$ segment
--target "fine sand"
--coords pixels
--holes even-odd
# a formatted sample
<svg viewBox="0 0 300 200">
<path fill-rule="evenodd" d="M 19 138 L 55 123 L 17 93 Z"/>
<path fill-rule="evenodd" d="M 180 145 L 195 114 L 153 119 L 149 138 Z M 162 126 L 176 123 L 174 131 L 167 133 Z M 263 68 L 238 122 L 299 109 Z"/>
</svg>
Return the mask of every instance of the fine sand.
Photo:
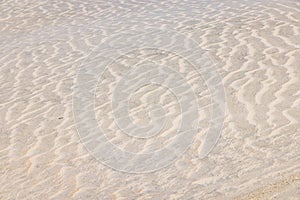
<svg viewBox="0 0 300 200">
<path fill-rule="evenodd" d="M 0 200 L 27 199 L 31 200 L 48 199 L 120 200 L 151 199 L 157 200 L 170 199 L 188 200 L 193 199 L 300 199 L 300 2 L 296 0 L 249 0 L 231 1 L 227 0 L 149 1 L 59 0 L 46 1 L 34 0 L 15 1 L 9 0 L 1 0 L 0 5 L 0 194 Z M 123 72 L 122 66 L 136 64 L 136 59 L 148 59 L 181 71 L 193 86 L 203 107 L 199 114 L 201 129 L 188 150 L 174 162 L 168 166 L 152 173 L 136 174 L 120 172 L 101 163 L 90 154 L 82 143 L 78 134 L 73 112 L 73 93 L 77 72 L 89 56 L 98 51 L 102 53 L 99 44 L 113 37 L 118 39 L 110 44 L 128 40 L 120 32 L 124 31 L 131 32 L 145 27 L 174 30 L 198 42 L 200 47 L 208 52 L 217 63 L 216 68 L 222 79 L 226 100 L 225 117 L 220 139 L 209 155 L 203 159 L 199 159 L 199 152 L 207 131 L 210 126 L 211 108 L 211 95 L 203 79 L 195 75 L 189 63 L 180 58 L 153 50 L 145 50 L 123 58 L 119 63 L 114 63 L 104 75 L 106 80 L 98 86 L 95 95 L 95 113 L 108 139 L 120 148 L 133 152 L 150 152 L 162 148 L 170 142 L 173 133 L 179 123 L 176 96 L 166 89 L 155 85 L 149 85 L 131 96 L 130 106 L 135 114 L 132 119 L 135 123 L 147 124 L 151 121 L 147 112 L 147 103 L 160 103 L 168 109 L 166 125 L 160 134 L 148 140 L 133 139 L 122 133 L 114 122 L 110 105 L 112 93 Z"/>
</svg>

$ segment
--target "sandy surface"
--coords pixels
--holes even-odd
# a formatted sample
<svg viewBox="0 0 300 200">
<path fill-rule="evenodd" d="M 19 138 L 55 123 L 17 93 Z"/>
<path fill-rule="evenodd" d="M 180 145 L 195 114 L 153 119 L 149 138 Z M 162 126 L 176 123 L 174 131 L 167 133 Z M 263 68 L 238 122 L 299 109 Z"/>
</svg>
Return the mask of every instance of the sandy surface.
<svg viewBox="0 0 300 200">
<path fill-rule="evenodd" d="M 8 200 L 21 199 L 158 199 L 300 199 L 300 2 L 296 0 L 242 1 L 215 0 L 211 1 L 97 1 L 93 0 L 83 1 L 76 0 L 58 1 L 21 1 L 1 0 L 0 5 L 0 158 L 0 199 Z M 170 28 L 194 39 L 218 61 L 217 70 L 221 76 L 226 98 L 226 113 L 221 136 L 217 144 L 207 158 L 199 160 L 199 150 L 203 141 L 203 137 L 209 126 L 210 110 L 209 91 L 200 77 L 189 79 L 195 82 L 194 87 L 199 90 L 199 102 L 205 107 L 200 113 L 199 121 L 202 127 L 191 147 L 170 166 L 149 174 L 132 174 L 116 171 L 104 165 L 91 156 L 80 141 L 73 113 L 72 100 L 76 75 L 83 62 L 104 41 L 111 36 L 119 37 L 119 32 L 125 30 L 135 30 L 139 27 Z M 173 95 L 163 88 L 152 86 L 144 88 L 142 93 L 137 92 L 132 97 L 131 106 L 138 112 L 133 119 L 136 123 L 145 124 L 149 122 L 147 113 L 143 106 L 149 101 L 153 103 L 164 103 L 169 109 L 167 125 L 161 135 L 146 141 L 133 140 L 122 133 L 112 120 L 110 108 L 105 106 L 110 102 L 110 96 L 118 77 L 122 75 L 122 67 L 116 63 L 106 75 L 106 83 L 98 87 L 96 93 L 96 115 L 111 142 L 129 151 L 135 152 L 156 150 L 167 144 L 177 123 L 177 109 Z M 161 62 L 183 71 L 187 77 L 194 77 L 189 72 L 190 66 L 181 59 L 167 56 Z M 123 62 L 129 64 L 140 56 L 144 56 L 143 52 L 134 57 L 124 58 Z M 160 62 L 161 55 L 156 52 L 150 59 Z M 120 35 L 120 41 L 128 39 Z"/>
</svg>

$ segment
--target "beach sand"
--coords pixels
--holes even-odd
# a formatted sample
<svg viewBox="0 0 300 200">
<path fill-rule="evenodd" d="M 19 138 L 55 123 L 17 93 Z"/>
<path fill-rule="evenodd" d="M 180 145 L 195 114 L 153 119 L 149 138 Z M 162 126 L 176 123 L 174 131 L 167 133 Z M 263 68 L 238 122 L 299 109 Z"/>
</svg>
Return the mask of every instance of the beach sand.
<svg viewBox="0 0 300 200">
<path fill-rule="evenodd" d="M 0 199 L 6 200 L 25 199 L 97 199 L 105 200 L 166 199 L 300 199 L 300 2 L 296 0 L 251 0 L 231 1 L 227 0 L 197 1 L 101 1 L 90 0 L 16 1 L 0 1 L 0 158 Z M 175 30 L 198 42 L 201 48 L 207 50 L 218 63 L 217 70 L 222 78 L 226 100 L 225 117 L 220 139 L 206 159 L 199 159 L 199 150 L 203 141 L 203 137 L 209 126 L 210 110 L 210 94 L 202 79 L 197 77 L 195 88 L 199 90 L 200 96 L 199 100 L 204 107 L 200 114 L 201 130 L 188 150 L 174 162 L 168 166 L 152 173 L 138 174 L 120 172 L 102 164 L 91 155 L 82 143 L 77 131 L 73 111 L 73 91 L 78 70 L 89 56 L 103 42 L 114 36 L 118 37 L 120 31 L 133 31 L 141 27 L 150 27 Z M 177 106 L 172 104 L 177 100 L 167 90 L 153 86 L 144 89 L 147 93 L 133 95 L 132 107 L 139 111 L 134 119 L 137 123 L 146 124 L 150 121 L 143 106 L 148 99 L 154 103 L 163 102 L 170 106 L 167 126 L 159 137 L 144 141 L 135 140 L 123 134 L 113 122 L 111 110 L 104 106 L 111 101 L 111 92 L 122 68 L 117 63 L 107 75 L 107 82 L 97 88 L 95 109 L 97 118 L 111 141 L 122 148 L 133 152 L 157 150 L 167 144 L 177 123 Z M 162 64 L 166 63 L 187 71 L 186 75 L 192 79 L 193 74 L 189 74 L 189 64 L 171 57 L 163 59 Z M 135 60 L 129 57 L 123 61 L 127 64 Z M 155 53 L 153 59 L 159 60 L 160 54 Z M 120 36 L 120 42 L 128 38 Z"/>
</svg>

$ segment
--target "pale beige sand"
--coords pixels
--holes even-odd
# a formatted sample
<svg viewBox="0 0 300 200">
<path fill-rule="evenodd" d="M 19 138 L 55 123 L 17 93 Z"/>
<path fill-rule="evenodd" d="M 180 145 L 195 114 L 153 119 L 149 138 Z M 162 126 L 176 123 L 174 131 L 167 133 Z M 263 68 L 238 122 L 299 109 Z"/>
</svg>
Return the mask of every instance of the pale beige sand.
<svg viewBox="0 0 300 200">
<path fill-rule="evenodd" d="M 21 199 L 157 199 L 300 199 L 300 4 L 299 0 L 243 1 L 166 1 L 81 1 L 77 0 L 57 1 L 22 1 L 2 0 L 0 4 L 0 153 L 0 199 L 8 200 Z M 72 94 L 76 73 L 82 60 L 102 41 L 122 29 L 134 29 L 135 21 L 141 26 L 170 27 L 198 41 L 201 47 L 207 49 L 220 63 L 218 70 L 222 77 L 226 95 L 226 116 L 223 130 L 220 140 L 207 159 L 199 160 L 198 155 L 202 136 L 208 126 L 209 108 L 203 110 L 200 120 L 203 124 L 203 130 L 187 152 L 170 166 L 150 174 L 127 174 L 110 169 L 94 159 L 80 142 L 76 129 L 72 109 Z M 105 118 L 104 128 L 113 142 L 130 151 L 153 150 L 168 142 L 166 138 L 176 122 L 176 106 L 170 108 L 170 121 L 163 135 L 159 139 L 138 143 L 123 136 L 109 120 L 103 106 L 106 101 L 101 95 L 106 91 L 107 87 L 100 87 L 97 93 L 97 117 L 101 119 Z M 137 93 L 132 99 L 150 100 L 154 102 L 165 101 L 170 104 L 167 91 L 152 88 L 144 88 L 151 91 L 144 96 Z M 139 112 L 135 120 L 140 123 L 148 123 L 147 114 L 143 113 L 142 105 L 137 103 L 136 108 Z M 200 101 L 205 105 L 209 105 L 209 95 L 205 86 L 198 85 L 202 92 Z M 165 59 L 164 62 L 172 62 L 187 65 L 179 60 Z"/>
</svg>

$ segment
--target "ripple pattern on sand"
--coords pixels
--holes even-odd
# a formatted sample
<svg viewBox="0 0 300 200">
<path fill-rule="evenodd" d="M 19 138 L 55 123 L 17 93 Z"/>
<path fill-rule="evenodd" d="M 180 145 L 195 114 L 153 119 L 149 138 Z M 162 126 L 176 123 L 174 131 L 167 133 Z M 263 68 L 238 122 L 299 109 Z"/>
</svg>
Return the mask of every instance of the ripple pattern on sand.
<svg viewBox="0 0 300 200">
<path fill-rule="evenodd" d="M 278 0 L 264 1 L 260 0 L 224 1 L 217 0 L 161 1 L 135 1 L 55 0 L 51 1 L 23 0 L 25 1 L 1 0 L 0 5 L 0 175 L 0 199 L 142 199 L 287 199 L 299 199 L 300 148 L 300 3 L 296 0 Z M 199 90 L 200 100 L 206 106 L 200 113 L 203 131 L 199 133 L 191 148 L 178 160 L 169 167 L 154 173 L 135 175 L 117 172 L 105 166 L 93 159 L 80 142 L 75 126 L 72 109 L 72 94 L 75 77 L 81 63 L 99 44 L 110 36 L 118 36 L 118 32 L 126 30 L 135 30 L 137 26 L 163 28 L 170 28 L 196 40 L 201 47 L 209 51 L 220 63 L 218 70 L 222 76 L 225 89 L 227 110 L 222 136 L 208 158 L 199 161 L 198 155 L 202 137 L 208 126 L 210 94 L 200 78 L 193 80 L 193 74 L 188 74 L 189 65 L 178 59 L 166 56 L 154 59 L 183 66 L 187 71 L 187 75 Z M 145 151 L 152 150 L 168 142 L 169 131 L 165 131 L 158 139 L 139 142 L 127 138 L 115 129 L 109 115 L 102 113 L 110 110 L 101 94 L 111 89 L 118 76 L 114 73 L 114 69 L 120 70 L 120 66 L 116 66 L 106 73 L 111 83 L 98 88 L 96 112 L 98 117 L 105 120 L 104 126 L 111 141 L 131 151 Z M 163 102 L 168 107 L 171 120 L 168 125 L 168 130 L 172 130 L 176 116 L 176 105 L 172 104 L 172 95 L 159 88 L 152 86 L 134 94 L 131 105 L 138 112 L 134 119 L 141 123 L 147 123 L 147 116 L 143 107 L 143 100 Z M 130 58 L 123 61 L 130 62 Z"/>
</svg>

